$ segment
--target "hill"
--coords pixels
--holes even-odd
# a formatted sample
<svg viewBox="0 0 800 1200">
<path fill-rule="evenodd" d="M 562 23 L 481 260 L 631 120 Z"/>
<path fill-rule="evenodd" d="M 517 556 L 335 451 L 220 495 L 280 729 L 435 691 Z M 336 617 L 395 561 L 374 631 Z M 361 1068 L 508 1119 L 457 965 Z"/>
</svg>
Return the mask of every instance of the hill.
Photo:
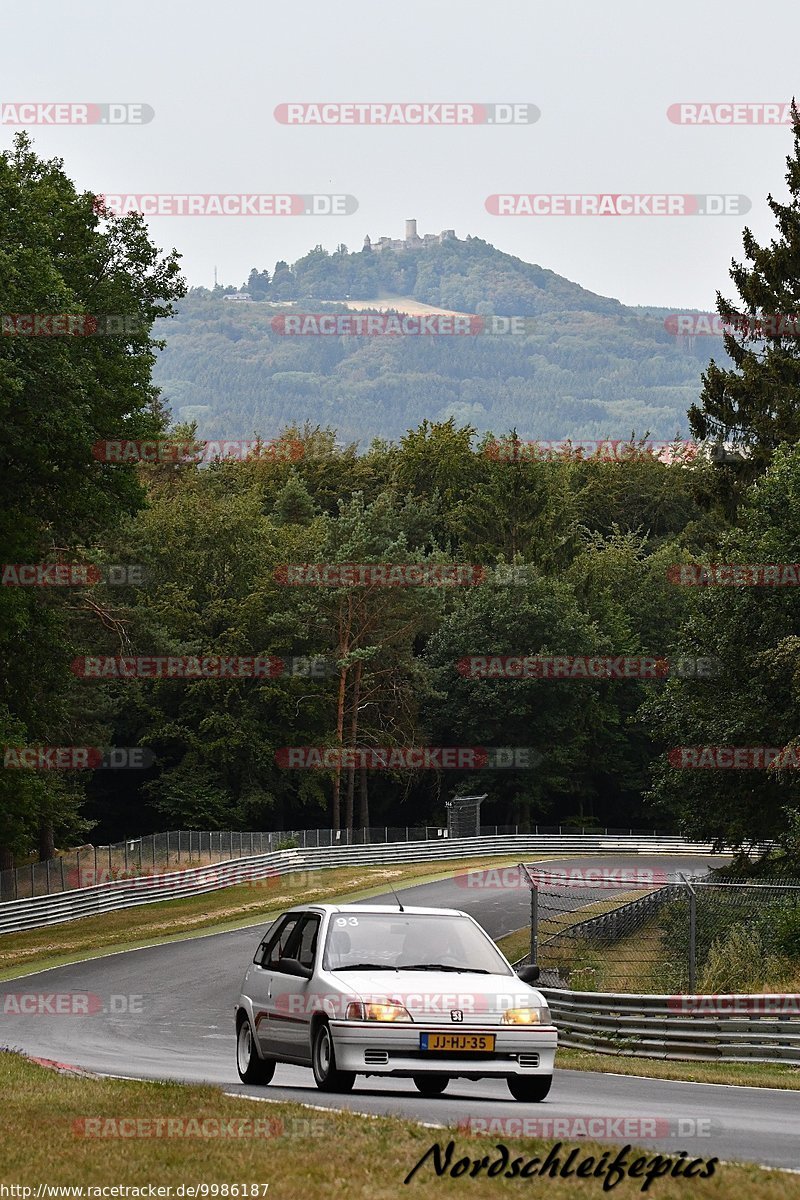
<svg viewBox="0 0 800 1200">
<path fill-rule="evenodd" d="M 664 438 L 686 434 L 685 410 L 698 394 L 700 374 L 710 356 L 726 358 L 719 338 L 678 339 L 664 327 L 664 309 L 633 309 L 589 291 L 551 271 L 499 251 L 479 238 L 467 238 L 414 249 L 328 253 L 319 246 L 295 264 L 278 263 L 272 273 L 253 271 L 246 287 L 254 302 L 230 302 L 222 290 L 193 289 L 180 306 L 178 316 L 157 331 L 168 342 L 157 363 L 155 377 L 177 420 L 197 419 L 200 437 L 271 436 L 285 425 L 311 421 L 335 426 L 343 438 L 367 442 L 373 437 L 397 438 L 424 418 L 440 420 L 450 417 L 499 434 L 515 426 L 521 437 L 542 439 L 624 437 L 633 432 Z M 286 336 L 276 330 L 273 318 L 280 313 L 346 313 L 351 306 L 367 311 L 421 312 L 427 307 L 448 312 L 526 317 L 524 333 L 502 336 Z"/>
</svg>

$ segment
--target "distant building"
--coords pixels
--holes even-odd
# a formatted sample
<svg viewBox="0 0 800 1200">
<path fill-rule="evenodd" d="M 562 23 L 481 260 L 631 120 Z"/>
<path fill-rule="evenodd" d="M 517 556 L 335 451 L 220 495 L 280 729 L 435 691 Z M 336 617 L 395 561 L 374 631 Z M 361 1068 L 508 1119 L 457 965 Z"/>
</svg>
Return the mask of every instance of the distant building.
<svg viewBox="0 0 800 1200">
<path fill-rule="evenodd" d="M 253 302 L 253 297 L 247 292 L 240 292 L 226 294 L 222 297 L 225 301 L 240 302 Z"/>
<path fill-rule="evenodd" d="M 417 223 L 415 219 L 410 219 L 405 221 L 405 237 L 401 239 L 394 239 L 387 237 L 380 237 L 376 242 L 372 242 L 368 235 L 364 238 L 364 251 L 382 251 L 386 249 L 400 250 L 411 249 L 421 249 L 456 239 L 455 231 L 451 229 L 445 230 L 438 234 L 427 233 L 420 237 L 417 231 Z"/>
</svg>

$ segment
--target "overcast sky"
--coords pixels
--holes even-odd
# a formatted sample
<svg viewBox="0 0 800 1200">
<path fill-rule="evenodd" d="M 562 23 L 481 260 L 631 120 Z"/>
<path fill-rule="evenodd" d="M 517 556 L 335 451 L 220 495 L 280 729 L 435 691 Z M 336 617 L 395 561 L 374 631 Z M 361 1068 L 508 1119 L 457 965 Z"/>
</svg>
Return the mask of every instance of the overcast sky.
<svg viewBox="0 0 800 1200">
<path fill-rule="evenodd" d="M 365 234 L 401 237 L 405 218 L 417 217 L 420 233 L 454 228 L 459 237 L 471 234 L 625 303 L 713 308 L 715 289 L 729 290 L 729 259 L 739 255 L 744 221 L 762 241 L 774 231 L 765 195 L 785 196 L 785 158 L 792 141 L 789 127 L 756 125 L 690 127 L 669 122 L 665 111 L 674 102 L 786 101 L 799 92 L 800 5 L 781 3 L 761 12 L 750 2 L 642 4 L 640 0 L 500 3 L 405 0 L 403 4 L 238 1 L 227 5 L 201 0 L 138 0 L 136 5 L 3 1 L 0 49 L 0 102 L 137 102 L 151 105 L 156 115 L 146 126 L 29 127 L 41 155 L 60 155 L 78 186 L 104 193 L 344 193 L 358 197 L 358 211 L 342 217 L 161 217 L 148 220 L 157 244 L 180 249 L 189 284 L 211 285 L 216 264 L 221 282 L 240 284 L 252 266 L 272 268 L 278 258 L 292 261 L 314 246 L 360 248 Z M 433 101 L 528 102 L 542 111 L 537 123 L 508 127 L 318 127 L 281 125 L 272 115 L 277 104 L 294 101 Z M 491 216 L 485 198 L 497 192 L 743 194 L 753 201 L 748 217 Z M 14 129 L 0 124 L 0 146 L 9 147 Z"/>
</svg>

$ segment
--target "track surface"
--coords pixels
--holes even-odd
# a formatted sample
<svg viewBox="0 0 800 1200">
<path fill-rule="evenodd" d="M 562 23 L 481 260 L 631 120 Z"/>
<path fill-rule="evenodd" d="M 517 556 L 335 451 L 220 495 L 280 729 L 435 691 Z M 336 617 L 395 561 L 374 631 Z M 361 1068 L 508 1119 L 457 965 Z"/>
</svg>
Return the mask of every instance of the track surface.
<svg viewBox="0 0 800 1200">
<path fill-rule="evenodd" d="M 5 995 L 88 992 L 99 998 L 103 1009 L 90 1016 L 13 1015 L 5 1004 L 0 1020 L 0 1043 L 27 1053 L 121 1076 L 216 1083 L 230 1092 L 398 1116 L 445 1125 L 473 1118 L 648 1118 L 661 1121 L 656 1138 L 637 1134 L 633 1142 L 698 1157 L 753 1161 L 780 1167 L 800 1168 L 800 1097 L 796 1092 L 683 1083 L 557 1069 L 551 1094 L 543 1104 L 526 1106 L 513 1101 L 504 1082 L 455 1080 L 442 1098 L 424 1099 L 409 1081 L 359 1077 L 350 1096 L 327 1096 L 315 1089 L 310 1070 L 280 1064 L 268 1089 L 248 1087 L 239 1083 L 234 1060 L 233 1008 L 245 967 L 265 929 L 261 926 L 138 950 L 53 969 L 0 984 L 0 1003 Z M 470 912 L 495 938 L 525 925 L 529 908 L 529 889 L 464 887 L 449 879 L 401 889 L 403 903 L 458 908 Z M 601 858 L 603 867 L 631 867 L 698 873 L 706 863 L 698 858 L 614 855 Z M 561 859 L 560 867 L 597 866 L 598 857 Z M 611 1140 L 625 1142 L 625 1134 L 611 1134 Z M 575 906 L 589 898 L 583 891 Z"/>
</svg>

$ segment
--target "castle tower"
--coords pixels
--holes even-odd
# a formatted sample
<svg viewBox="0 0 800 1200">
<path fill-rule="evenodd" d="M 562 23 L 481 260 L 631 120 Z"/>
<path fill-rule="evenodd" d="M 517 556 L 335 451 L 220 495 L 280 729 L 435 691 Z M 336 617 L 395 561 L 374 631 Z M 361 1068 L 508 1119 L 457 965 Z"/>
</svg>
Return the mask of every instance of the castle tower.
<svg viewBox="0 0 800 1200">
<path fill-rule="evenodd" d="M 411 219 L 405 221 L 405 241 L 414 241 L 418 240 L 417 227 L 416 219 Z"/>
</svg>

